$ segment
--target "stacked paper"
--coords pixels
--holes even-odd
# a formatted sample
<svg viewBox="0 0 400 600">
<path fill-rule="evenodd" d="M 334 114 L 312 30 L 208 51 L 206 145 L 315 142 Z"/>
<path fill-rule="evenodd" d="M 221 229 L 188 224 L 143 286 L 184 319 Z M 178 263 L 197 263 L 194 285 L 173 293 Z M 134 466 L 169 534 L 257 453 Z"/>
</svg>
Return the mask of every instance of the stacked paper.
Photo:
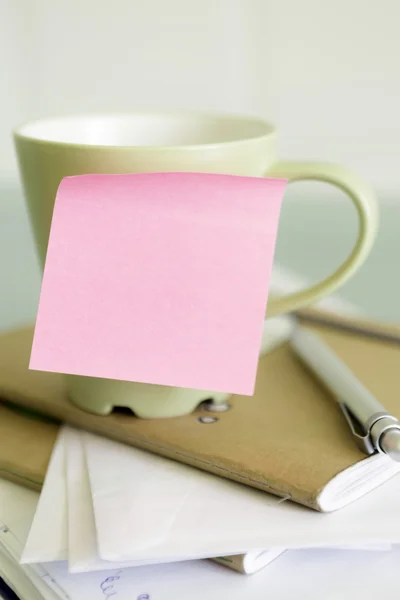
<svg viewBox="0 0 400 600">
<path fill-rule="evenodd" d="M 148 564 L 163 563 L 241 554 L 251 552 L 255 560 L 265 553 L 260 565 L 266 564 L 290 548 L 333 547 L 367 549 L 389 549 L 391 544 L 400 542 L 400 525 L 398 501 L 400 478 L 396 477 L 355 503 L 335 513 L 321 514 L 264 493 L 143 451 L 65 427 L 58 439 L 22 558 L 23 563 L 36 564 L 55 561 L 68 561 L 69 572 L 73 573 L 125 568 Z M 249 570 L 255 570 L 250 560 Z"/>
<path fill-rule="evenodd" d="M 18 565 L 21 550 L 27 538 L 30 523 L 37 501 L 37 493 L 0 479 L 0 521 L 8 523 L 7 527 L 0 527 L 0 575 L 16 589 L 21 600 L 95 600 L 114 597 L 120 600 L 153 600 L 159 598 L 170 600 L 203 599 L 216 600 L 227 597 L 231 600 L 241 600 L 245 598 L 264 600 L 266 596 L 279 600 L 288 600 L 295 597 L 301 600 L 318 600 L 322 597 L 338 598 L 351 600 L 360 597 L 360 591 L 364 600 L 374 600 L 383 593 L 395 596 L 400 584 L 400 573 L 398 567 L 400 552 L 397 548 L 390 552 L 374 552 L 319 550 L 288 551 L 268 568 L 251 577 L 243 577 L 210 561 L 188 561 L 184 563 L 102 571 L 69 576 L 66 562 L 56 562 L 38 565 Z"/>
</svg>

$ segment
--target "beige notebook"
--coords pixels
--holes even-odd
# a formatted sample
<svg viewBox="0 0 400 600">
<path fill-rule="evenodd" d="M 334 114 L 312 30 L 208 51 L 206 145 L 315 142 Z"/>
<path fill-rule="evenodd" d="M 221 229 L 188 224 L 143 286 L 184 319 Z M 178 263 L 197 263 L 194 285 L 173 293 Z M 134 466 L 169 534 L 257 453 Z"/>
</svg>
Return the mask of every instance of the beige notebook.
<svg viewBox="0 0 400 600">
<path fill-rule="evenodd" d="M 240 482 L 293 500 L 318 510 L 329 511 L 343 506 L 372 489 L 397 472 L 398 465 L 386 457 L 378 455 L 368 458 L 357 448 L 339 407 L 322 387 L 303 367 L 286 344 L 260 360 L 256 390 L 254 397 L 232 397 L 230 411 L 215 415 L 218 420 L 213 423 L 202 423 L 198 418 L 207 414 L 201 409 L 187 416 L 172 419 L 145 421 L 124 412 L 116 412 L 106 417 L 88 414 L 75 407 L 68 399 L 62 375 L 27 370 L 33 329 L 24 329 L 0 337 L 0 396 L 23 407 L 49 415 L 59 420 L 174 459 Z M 370 327 L 378 334 L 375 338 L 324 325 L 313 326 L 390 412 L 400 416 L 400 399 L 395 392 L 399 382 L 400 349 L 398 329 L 359 323 L 360 328 Z M 15 480 L 20 476 L 39 486 L 43 480 L 33 456 L 29 456 L 15 443 L 16 448 L 7 454 L 7 448 L 2 449 L 1 465 Z M 15 457 L 14 468 L 10 464 L 11 454 Z M 50 446 L 38 439 L 36 443 Z M 387 339 L 380 339 L 381 332 Z"/>
</svg>

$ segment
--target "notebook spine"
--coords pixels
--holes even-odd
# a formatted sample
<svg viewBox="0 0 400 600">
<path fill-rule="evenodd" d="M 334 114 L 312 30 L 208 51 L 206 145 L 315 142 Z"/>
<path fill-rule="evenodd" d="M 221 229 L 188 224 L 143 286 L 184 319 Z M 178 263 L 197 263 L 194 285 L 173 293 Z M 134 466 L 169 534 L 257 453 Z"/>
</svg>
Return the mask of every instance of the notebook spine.
<svg viewBox="0 0 400 600">
<path fill-rule="evenodd" d="M 212 558 L 211 560 L 238 572 L 243 574 L 247 574 L 244 567 L 244 561 L 245 555 L 236 555 Z"/>
</svg>

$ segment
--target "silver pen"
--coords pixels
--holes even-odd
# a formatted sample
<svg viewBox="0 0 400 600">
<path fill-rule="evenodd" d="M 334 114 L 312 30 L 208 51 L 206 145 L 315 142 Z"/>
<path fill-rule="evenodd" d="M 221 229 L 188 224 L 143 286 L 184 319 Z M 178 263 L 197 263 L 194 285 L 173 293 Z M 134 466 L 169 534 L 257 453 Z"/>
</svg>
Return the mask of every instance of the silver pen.
<svg viewBox="0 0 400 600">
<path fill-rule="evenodd" d="M 291 338 L 291 346 L 298 357 L 307 366 L 335 397 L 345 416 L 357 443 L 361 450 L 368 454 L 372 454 L 377 451 L 386 454 L 396 462 L 400 462 L 400 425 L 397 419 L 385 410 L 375 397 L 318 335 L 301 327 L 296 327 Z"/>
</svg>

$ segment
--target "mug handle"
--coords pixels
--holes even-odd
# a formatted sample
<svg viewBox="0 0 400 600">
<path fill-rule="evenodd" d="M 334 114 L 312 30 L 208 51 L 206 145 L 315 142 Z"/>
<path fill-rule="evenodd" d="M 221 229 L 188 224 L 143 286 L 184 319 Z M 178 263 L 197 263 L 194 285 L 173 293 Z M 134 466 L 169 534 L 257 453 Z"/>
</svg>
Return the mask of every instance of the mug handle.
<svg viewBox="0 0 400 600">
<path fill-rule="evenodd" d="M 286 179 L 290 182 L 302 180 L 314 180 L 328 183 L 339 188 L 349 196 L 357 211 L 359 219 L 359 231 L 358 238 L 352 251 L 346 260 L 330 275 L 316 284 L 308 288 L 281 298 L 276 298 L 269 300 L 267 308 L 267 316 L 270 317 L 293 311 L 315 302 L 321 298 L 330 294 L 347 281 L 366 259 L 373 245 L 378 228 L 378 207 L 374 192 L 369 185 L 350 170 L 343 166 L 324 163 L 289 161 L 284 161 L 274 164 L 268 171 L 266 176 Z"/>
</svg>

